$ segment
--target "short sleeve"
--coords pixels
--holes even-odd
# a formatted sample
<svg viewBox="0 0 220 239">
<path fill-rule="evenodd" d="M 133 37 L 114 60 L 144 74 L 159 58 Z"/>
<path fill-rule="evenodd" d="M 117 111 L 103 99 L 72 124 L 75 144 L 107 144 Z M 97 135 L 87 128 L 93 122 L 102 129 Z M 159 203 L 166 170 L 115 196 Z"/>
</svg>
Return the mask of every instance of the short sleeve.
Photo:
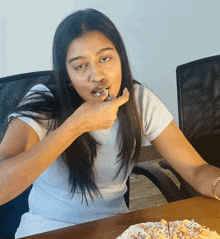
<svg viewBox="0 0 220 239">
<path fill-rule="evenodd" d="M 24 116 L 20 116 L 20 114 L 18 113 L 13 113 L 8 116 L 8 122 L 10 122 L 14 119 L 12 118 L 18 118 L 20 119 L 32 127 L 36 132 L 41 140 L 44 138 L 47 133 L 48 130 L 47 125 L 47 121 L 42 121 L 41 120 L 42 124 L 39 123 L 33 119 L 29 117 Z M 43 91 L 48 91 L 48 94 L 51 94 L 49 90 L 45 85 L 41 84 L 38 84 L 36 85 L 30 89 L 30 91 L 26 94 L 24 98 L 28 99 L 22 104 L 28 103 L 32 101 L 31 97 L 28 97 L 30 94 L 36 91 L 36 92 Z M 24 112 L 27 114 L 35 116 L 38 115 L 37 113 L 33 112 Z"/>
<path fill-rule="evenodd" d="M 153 140 L 162 133 L 165 128 L 170 124 L 173 119 L 173 116 L 159 98 L 150 90 L 146 87 L 145 86 L 136 84 L 135 87 L 135 97 L 139 108 L 144 131 L 143 145 L 147 145 L 148 141 L 152 141 Z"/>
</svg>

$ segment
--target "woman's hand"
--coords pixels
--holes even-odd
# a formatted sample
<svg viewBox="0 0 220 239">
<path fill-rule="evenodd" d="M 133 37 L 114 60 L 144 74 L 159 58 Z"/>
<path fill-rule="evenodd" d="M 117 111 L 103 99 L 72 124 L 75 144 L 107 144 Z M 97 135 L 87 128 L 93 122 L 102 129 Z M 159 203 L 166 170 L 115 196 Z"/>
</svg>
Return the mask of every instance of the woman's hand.
<svg viewBox="0 0 220 239">
<path fill-rule="evenodd" d="M 69 117 L 69 121 L 73 117 L 77 117 L 78 120 L 82 123 L 81 125 L 83 129 L 83 132 L 85 132 L 101 130 L 107 129 L 113 125 L 114 125 L 115 121 L 117 117 L 117 113 L 120 106 L 126 103 L 129 99 L 129 93 L 127 89 L 125 88 L 123 92 L 123 95 L 117 98 L 115 98 L 111 93 L 110 95 L 112 99 L 109 101 L 104 101 L 107 97 L 108 92 L 96 98 L 92 101 L 87 102 L 82 105 L 75 111 L 73 115 Z"/>
</svg>

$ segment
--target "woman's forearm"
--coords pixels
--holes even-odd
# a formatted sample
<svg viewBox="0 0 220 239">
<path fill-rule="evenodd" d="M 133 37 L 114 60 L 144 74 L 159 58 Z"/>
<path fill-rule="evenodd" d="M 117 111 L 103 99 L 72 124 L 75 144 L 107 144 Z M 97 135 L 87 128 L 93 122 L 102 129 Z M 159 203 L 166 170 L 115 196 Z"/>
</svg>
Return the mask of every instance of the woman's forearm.
<svg viewBox="0 0 220 239">
<path fill-rule="evenodd" d="M 67 120 L 64 124 L 52 132 L 41 141 L 30 148 L 21 153 L 14 157 L 8 158 L 6 159 L 2 158 L 0 165 L 0 205 L 4 204 L 9 201 L 13 199 L 24 191 L 52 164 L 57 157 L 63 153 L 75 139 L 83 133 L 82 127 L 81 123 L 76 120 L 71 119 L 71 122 Z"/>
<path fill-rule="evenodd" d="M 151 142 L 153 146 L 157 149 L 161 156 L 165 158 L 178 173 L 197 191 L 202 194 L 210 197 L 214 197 L 212 190 L 212 185 L 216 178 L 220 177 L 220 169 L 212 166 L 206 163 L 188 141 L 173 120 L 162 133 L 155 139 Z M 219 198 L 220 196 L 220 181 L 216 187 L 216 193 Z"/>
</svg>

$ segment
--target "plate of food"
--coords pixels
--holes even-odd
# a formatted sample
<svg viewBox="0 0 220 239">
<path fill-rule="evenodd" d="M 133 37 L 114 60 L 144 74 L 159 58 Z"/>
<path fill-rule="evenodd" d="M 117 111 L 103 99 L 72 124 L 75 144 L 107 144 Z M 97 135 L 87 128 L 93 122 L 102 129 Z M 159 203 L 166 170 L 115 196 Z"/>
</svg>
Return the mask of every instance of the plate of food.
<svg viewBox="0 0 220 239">
<path fill-rule="evenodd" d="M 220 237 L 217 233 L 216 231 L 213 231 L 206 227 L 201 225 L 193 220 L 189 220 L 187 219 L 180 221 L 167 222 L 167 221 L 163 219 L 159 222 L 149 222 L 136 224 L 131 226 L 126 230 L 118 237 L 115 239 L 192 239 L 190 238 L 198 239 L 196 238 L 203 239 L 220 239 Z"/>
</svg>

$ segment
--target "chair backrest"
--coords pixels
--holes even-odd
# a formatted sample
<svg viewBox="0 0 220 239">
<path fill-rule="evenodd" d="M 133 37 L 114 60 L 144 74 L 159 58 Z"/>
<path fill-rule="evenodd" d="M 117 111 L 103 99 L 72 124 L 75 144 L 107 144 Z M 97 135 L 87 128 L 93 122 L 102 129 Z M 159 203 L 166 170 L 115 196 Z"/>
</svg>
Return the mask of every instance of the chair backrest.
<svg viewBox="0 0 220 239">
<path fill-rule="evenodd" d="M 220 136 L 220 55 L 217 55 L 190 62 L 186 64 L 178 66 L 176 70 L 177 78 L 178 105 L 179 113 L 179 124 L 180 128 L 186 137 L 191 143 L 202 157 L 209 163 L 218 167 L 220 167 L 220 160 L 218 156 L 219 152 Z"/>
<path fill-rule="evenodd" d="M 0 144 L 3 137 L 3 130 L 7 120 L 7 117 L 9 113 L 32 87 L 33 85 L 37 84 L 42 83 L 46 85 L 52 84 L 52 71 L 44 71 L 40 72 L 36 72 L 6 77 L 0 79 Z M 30 187 L 20 195 L 11 201 L 1 206 L 0 207 L 0 238 L 13 238 L 16 230 L 19 225 L 21 215 L 28 211 L 28 197 L 31 187 Z"/>
</svg>

